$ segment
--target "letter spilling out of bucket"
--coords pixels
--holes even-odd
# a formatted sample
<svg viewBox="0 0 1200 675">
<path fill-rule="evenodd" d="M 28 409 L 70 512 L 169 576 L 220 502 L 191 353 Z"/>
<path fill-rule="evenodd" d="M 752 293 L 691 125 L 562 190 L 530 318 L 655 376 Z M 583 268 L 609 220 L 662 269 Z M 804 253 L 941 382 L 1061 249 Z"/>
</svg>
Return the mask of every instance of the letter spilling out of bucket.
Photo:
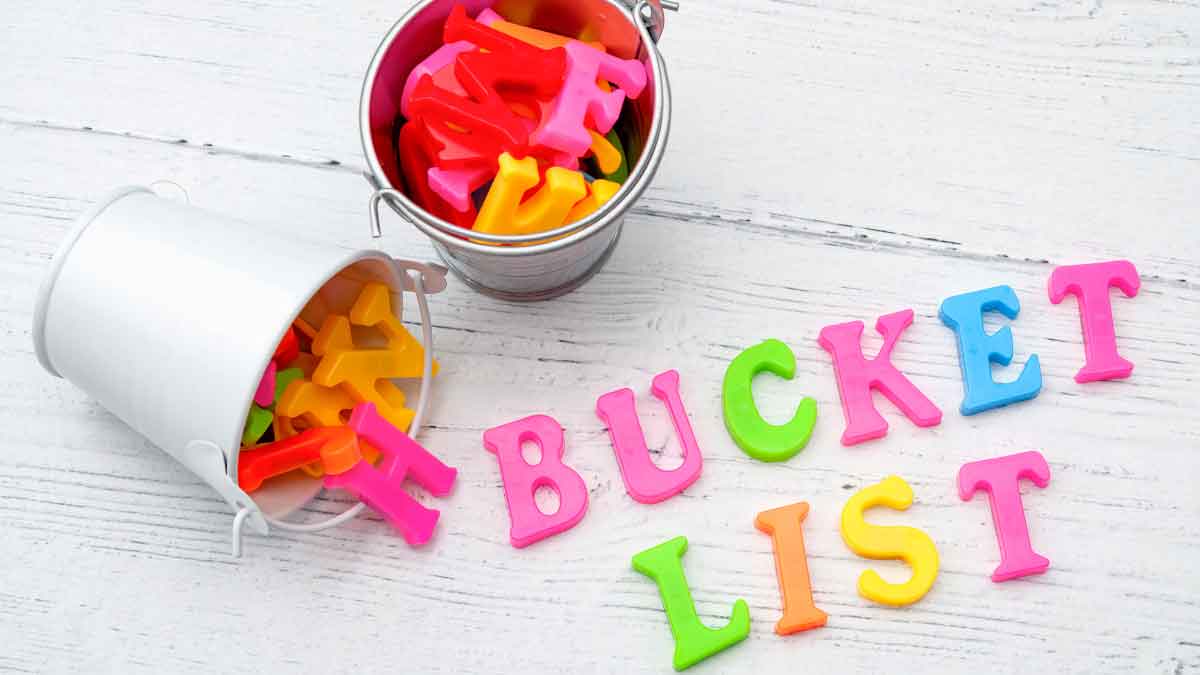
<svg viewBox="0 0 1200 675">
<path fill-rule="evenodd" d="M 345 312 L 367 284 L 385 284 L 392 293 L 391 311 L 399 318 L 404 290 L 416 290 L 422 314 L 426 350 L 431 349 L 425 295 L 445 288 L 440 269 L 395 260 L 380 251 L 342 249 L 302 241 L 159 196 L 147 188 L 129 187 L 113 193 L 80 218 L 57 252 L 38 296 L 33 333 L 37 359 L 49 373 L 67 379 L 206 482 L 236 511 L 234 547 L 238 551 L 242 523 L 265 535 L 271 524 L 288 529 L 316 530 L 337 522 L 298 526 L 278 521 L 301 507 L 322 488 L 319 479 L 290 480 L 250 496 L 238 487 L 237 466 L 244 423 L 265 369 L 281 339 L 303 309 L 311 321 L 314 305 L 329 313 Z M 429 371 L 422 381 L 418 418 L 427 395 Z"/>
</svg>

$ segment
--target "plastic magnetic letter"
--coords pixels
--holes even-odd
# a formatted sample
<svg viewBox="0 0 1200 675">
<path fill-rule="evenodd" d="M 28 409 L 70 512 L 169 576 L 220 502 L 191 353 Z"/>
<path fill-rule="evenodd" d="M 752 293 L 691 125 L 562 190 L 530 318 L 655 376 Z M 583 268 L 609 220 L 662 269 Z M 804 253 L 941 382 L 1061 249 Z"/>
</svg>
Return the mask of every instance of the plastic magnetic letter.
<svg viewBox="0 0 1200 675">
<path fill-rule="evenodd" d="M 429 170 L 436 165 L 436 154 L 443 145 L 433 141 L 429 127 L 419 120 L 406 123 L 401 130 L 398 145 L 398 151 L 401 167 L 408 193 L 421 207 L 438 217 L 459 226 L 468 228 L 472 227 L 477 216 L 473 205 L 465 212 L 457 211 L 436 192 L 430 186 L 427 178 Z"/>
<path fill-rule="evenodd" d="M 458 41 L 444 44 L 414 67 L 407 78 L 401 96 L 401 112 L 405 117 L 409 117 L 408 107 L 414 91 L 419 81 L 426 75 L 433 77 L 444 68 L 452 67 L 458 55 L 476 49 L 475 45 L 466 41 Z"/>
<path fill-rule="evenodd" d="M 289 384 L 276 403 L 276 417 L 289 419 L 300 418 L 311 427 L 338 427 L 343 425 L 342 413 L 353 409 L 356 401 L 339 388 L 324 387 L 303 379 L 298 379 Z M 319 463 L 315 463 L 301 467 L 308 475 L 320 478 L 323 474 L 323 469 Z M 377 457 L 374 451 L 364 448 L 364 453 L 370 462 Z M 282 429 L 292 425 L 290 423 L 277 425 Z"/>
<path fill-rule="evenodd" d="M 253 397 L 254 403 L 263 408 L 268 408 L 273 405 L 275 398 L 277 367 L 275 361 L 271 360 L 268 364 Z"/>
<path fill-rule="evenodd" d="M 379 450 L 385 458 L 379 468 L 390 480 L 397 484 L 407 479 L 415 481 L 436 497 L 443 497 L 451 492 L 458 470 L 445 464 L 434 455 L 380 415 L 372 403 L 359 403 L 353 410 L 348 425 L 363 440 Z"/>
<path fill-rule="evenodd" d="M 305 377 L 304 371 L 301 368 L 293 367 L 277 371 L 275 379 L 275 388 L 273 396 L 273 401 L 278 402 L 290 384 Z M 282 440 L 278 438 L 275 440 Z"/>
<path fill-rule="evenodd" d="M 1140 277 L 1132 262 L 1124 260 L 1106 262 L 1058 267 L 1052 272 L 1049 282 L 1049 299 L 1054 304 L 1059 304 L 1069 293 L 1077 297 L 1086 355 L 1085 365 L 1076 373 L 1075 380 L 1080 383 L 1127 378 L 1132 372 L 1134 364 L 1118 355 L 1109 288 L 1113 286 L 1119 287 L 1126 297 L 1136 297 L 1140 288 Z"/>
<path fill-rule="evenodd" d="M 409 107 L 414 119 L 420 118 L 429 126 L 443 129 L 454 128 L 465 130 L 461 137 L 462 145 L 479 158 L 505 151 L 511 151 L 523 154 L 528 142 L 528 129 L 497 93 L 468 89 L 469 97 L 460 97 L 436 86 L 431 76 L 424 76 L 414 88 Z M 473 77 L 463 82 L 464 86 L 483 87 L 478 78 Z M 451 168 L 439 155 L 434 161 L 435 165 Z M 461 55 L 456 66 L 456 73 L 461 65 Z"/>
<path fill-rule="evenodd" d="M 902 559 L 913 568 L 913 573 L 909 581 L 899 584 L 887 583 L 873 570 L 867 570 L 860 575 L 858 585 L 859 595 L 882 604 L 900 606 L 911 604 L 921 599 L 931 588 L 938 574 L 939 560 L 936 548 L 929 536 L 919 529 L 901 526 L 878 526 L 867 524 L 862 513 L 869 508 L 882 505 L 898 510 L 907 510 L 914 500 L 914 494 L 910 486 L 898 476 L 889 476 L 879 483 L 865 488 L 851 497 L 842 510 L 841 532 L 846 545 L 859 556 L 875 559 Z"/>
<path fill-rule="evenodd" d="M 619 116 L 626 96 L 633 100 L 638 97 L 647 84 L 646 66 L 638 60 L 625 60 L 596 50 L 578 41 L 573 41 L 566 46 L 566 76 L 561 91 L 555 99 L 549 116 L 531 137 L 532 142 L 582 157 L 592 145 L 592 138 L 584 121 L 590 119 L 598 133 L 607 134 L 614 126 Z M 595 83 L 599 77 L 616 84 L 619 88 L 609 92 L 602 91 Z"/>
<path fill-rule="evenodd" d="M 676 671 L 682 671 L 744 640 L 749 635 L 750 621 L 748 605 L 742 598 L 735 601 L 729 623 L 718 629 L 709 628 L 700 621 L 682 566 L 682 557 L 688 546 L 687 538 L 680 536 L 639 553 L 632 558 L 633 568 L 651 579 L 657 584 L 675 643 L 673 666 Z"/>
<path fill-rule="evenodd" d="M 542 48 L 492 28 L 469 17 L 462 5 L 453 8 L 446 22 L 443 33 L 446 42 L 465 40 L 479 47 L 480 51 L 462 53 L 457 57 L 455 75 L 471 95 L 499 96 L 496 92 L 498 84 L 527 91 L 542 99 L 549 99 L 557 95 L 562 87 L 568 59 L 567 53 L 560 47 Z M 479 84 L 472 86 L 471 79 L 477 79 Z"/>
<path fill-rule="evenodd" d="M 884 342 L 875 358 L 868 360 L 863 356 L 861 342 L 864 325 L 861 321 L 825 326 L 819 334 L 819 343 L 832 356 L 846 424 L 841 440 L 843 445 L 848 446 L 887 435 L 888 424 L 875 407 L 872 398 L 871 389 L 878 389 L 915 424 L 920 427 L 937 426 L 941 421 L 943 413 L 909 379 L 893 366 L 890 360 L 892 351 L 904 329 L 912 323 L 913 311 L 909 309 L 879 317 L 875 328 L 883 337 Z"/>
<path fill-rule="evenodd" d="M 462 137 L 463 143 L 482 156 L 492 158 L 507 150 L 524 156 L 528 138 L 528 129 L 506 103 L 499 92 L 501 86 L 527 91 L 543 99 L 551 99 L 562 87 L 568 56 L 563 48 L 543 50 L 470 19 L 461 5 L 456 5 L 447 19 L 443 33 L 445 42 L 468 41 L 481 50 L 461 52 L 455 59 L 454 74 L 468 96 L 457 96 L 435 85 L 433 77 L 427 74 L 421 76 L 413 88 L 409 106 L 410 116 L 422 118 L 432 126 L 446 127 L 451 125 L 466 132 Z M 451 168 L 442 162 L 436 163 L 443 168 Z"/>
<path fill-rule="evenodd" d="M 264 409 L 256 404 L 252 404 L 244 427 L 241 441 L 243 445 L 252 445 L 258 442 L 272 425 L 273 417 L 271 411 Z"/>
<path fill-rule="evenodd" d="M 776 634 L 787 635 L 826 625 L 827 614 L 815 606 L 813 599 L 802 528 L 802 524 L 809 511 L 809 506 L 805 501 L 759 513 L 755 520 L 756 528 L 772 537 L 777 576 L 783 600 L 783 615 L 776 625 Z"/>
<path fill-rule="evenodd" d="M 483 186 L 493 177 L 494 167 L 486 166 L 470 169 L 443 169 L 436 167 L 430 168 L 427 174 L 427 181 L 430 189 L 434 191 L 455 209 L 460 212 L 467 212 L 471 207 L 470 197 L 473 192 Z"/>
<path fill-rule="evenodd" d="M 373 282 L 364 286 L 347 317 L 332 314 L 327 317 L 313 343 L 313 353 L 322 357 L 312 379 L 320 386 L 344 388 L 357 402 L 367 401 L 375 404 L 384 418 L 401 429 L 407 429 L 413 418 L 413 411 L 405 407 L 404 393 L 388 379 L 420 377 L 423 372 L 424 351 L 422 345 L 410 335 L 393 313 L 388 285 Z M 351 325 L 377 328 L 386 339 L 387 347 L 380 349 L 359 349 L 354 342 Z"/>
<path fill-rule="evenodd" d="M 960 499 L 968 502 L 977 490 L 984 490 L 988 493 L 996 535 L 1000 545 L 1001 561 L 991 576 L 994 583 L 1045 572 L 1049 565 L 1049 560 L 1033 551 L 1018 482 L 1023 478 L 1031 481 L 1040 488 L 1045 488 L 1050 482 L 1050 469 L 1044 457 L 1035 450 L 1012 455 L 967 463 L 960 468 L 957 481 Z"/>
<path fill-rule="evenodd" d="M 399 488 L 399 480 L 388 475 L 386 469 L 378 470 L 363 459 L 355 433 L 346 427 L 338 427 L 335 434 L 325 442 L 320 451 L 322 462 L 326 469 L 323 483 L 326 488 L 338 488 L 346 490 L 379 514 L 401 534 L 410 546 L 419 546 L 428 542 L 432 537 L 440 512 L 425 507 Z"/>
<path fill-rule="evenodd" d="M 316 329 L 303 318 L 298 316 L 293 321 L 292 328 L 298 331 L 311 341 L 311 340 L 316 334 Z"/>
<path fill-rule="evenodd" d="M 589 151 L 595 158 L 598 166 L 603 174 L 608 175 L 612 174 L 619 170 L 623 159 L 622 153 L 609 141 L 607 136 L 601 135 L 594 131 L 588 130 L 593 142 Z"/>
<path fill-rule="evenodd" d="M 581 173 L 553 166 L 546 170 L 544 183 L 532 197 L 522 202 L 525 193 L 538 185 L 540 179 L 537 161 L 532 156 L 518 160 L 508 153 L 499 156 L 499 170 L 480 210 L 474 229 L 480 232 L 495 234 L 526 234 L 555 229 L 565 224 L 565 219 L 575 204 L 584 199 L 588 193 L 587 185 Z"/>
<path fill-rule="evenodd" d="M 314 374 L 314 381 L 323 386 L 332 386 L 344 382 L 358 381 L 362 382 L 391 378 L 417 378 L 424 374 L 424 348 L 403 326 L 392 311 L 389 286 L 379 283 L 369 283 L 363 288 L 347 316 L 329 315 L 313 343 L 313 354 L 323 357 Z M 376 349 L 359 349 L 352 336 L 351 325 L 377 328 L 386 339 L 387 347 Z"/>
<path fill-rule="evenodd" d="M 289 418 L 302 417 L 311 427 L 324 426 L 329 427 L 343 425 L 341 415 L 343 411 L 351 410 L 357 402 L 340 389 L 320 386 L 302 378 L 291 383 L 277 402 L 276 413 Z"/>
<path fill-rule="evenodd" d="M 661 470 L 652 462 L 636 410 L 634 392 L 626 387 L 604 394 L 597 400 L 596 413 L 607 426 L 620 471 L 628 493 L 638 502 L 648 504 L 661 502 L 682 491 L 698 479 L 702 469 L 702 455 L 679 393 L 679 373 L 673 369 L 654 376 L 651 389 L 653 395 L 667 406 L 683 451 L 683 464 L 672 470 Z"/>
<path fill-rule="evenodd" d="M 572 39 L 565 36 L 519 24 L 509 22 L 490 8 L 485 8 L 477 15 L 476 20 L 481 23 L 507 35 L 517 38 L 527 43 L 543 49 L 549 49 L 566 46 Z M 606 51 L 605 46 L 599 42 L 588 42 L 589 46 L 601 51 Z"/>
<path fill-rule="evenodd" d="M 972 415 L 994 408 L 1035 398 L 1041 390 L 1042 378 L 1039 357 L 1035 354 L 1030 356 L 1019 377 L 1010 383 L 996 383 L 992 376 L 992 362 L 1006 367 L 1013 359 L 1013 336 L 1011 328 L 1006 326 L 989 335 L 984 327 L 983 314 L 990 311 L 998 312 L 1011 320 L 1016 318 L 1020 310 L 1019 300 L 1011 287 L 1004 285 L 947 298 L 941 305 L 939 316 L 942 322 L 956 332 L 964 390 L 964 398 L 960 408 L 963 415 Z"/>
<path fill-rule="evenodd" d="M 295 436 L 240 452 L 238 458 L 238 484 L 246 492 L 256 491 L 267 479 L 300 469 L 321 459 L 321 448 L 340 427 L 314 427 Z"/>
<path fill-rule="evenodd" d="M 787 460 L 803 449 L 809 440 L 817 418 L 817 405 L 814 399 L 807 397 L 802 399 L 792 420 L 782 425 L 770 425 L 760 415 L 753 400 L 752 381 L 761 372 L 768 371 L 789 381 L 794 377 L 796 364 L 793 352 L 785 343 L 773 338 L 742 351 L 729 365 L 723 378 L 722 397 L 725 425 L 737 445 L 750 456 L 761 461 L 774 462 Z"/>
<path fill-rule="evenodd" d="M 497 456 L 511 521 L 510 540 L 514 547 L 521 548 L 574 527 L 585 515 L 588 502 L 587 486 L 579 474 L 562 462 L 565 449 L 562 428 L 557 421 L 547 415 L 534 415 L 486 431 L 482 438 L 486 449 Z M 554 514 L 546 515 L 539 510 L 534 497 L 536 490 L 544 486 L 554 489 L 559 497 L 559 508 Z M 527 464 L 522 455 L 522 442 L 533 441 L 541 447 L 541 461 L 535 465 Z"/>
<path fill-rule="evenodd" d="M 616 129 L 612 129 L 605 137 L 618 153 L 620 158 L 620 162 L 616 170 L 610 174 L 606 174 L 605 178 L 622 185 L 625 183 L 629 175 L 628 159 L 622 142 Z"/>
<path fill-rule="evenodd" d="M 613 198 L 620 189 L 621 185 L 612 181 L 601 179 L 592 182 L 587 185 L 588 193 L 586 197 L 574 205 L 565 218 L 564 224 L 578 221 L 590 215 Z"/>
<path fill-rule="evenodd" d="M 277 346 L 272 358 L 278 368 L 282 369 L 287 367 L 298 357 L 300 352 L 299 341 L 293 328 L 290 325 Z"/>
</svg>

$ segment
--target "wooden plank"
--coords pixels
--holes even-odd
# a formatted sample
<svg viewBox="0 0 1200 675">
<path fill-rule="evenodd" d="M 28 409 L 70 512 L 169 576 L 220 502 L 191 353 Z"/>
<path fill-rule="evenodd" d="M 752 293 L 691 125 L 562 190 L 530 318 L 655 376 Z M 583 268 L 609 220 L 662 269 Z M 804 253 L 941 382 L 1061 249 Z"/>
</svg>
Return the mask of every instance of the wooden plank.
<svg viewBox="0 0 1200 675">
<path fill-rule="evenodd" d="M 72 217 L 117 180 L 173 179 L 188 186 L 192 201 L 260 224 L 280 223 L 333 246 L 365 245 L 365 183 L 352 170 L 265 160 L 150 141 L 5 123 L 0 130 L 7 157 L 0 169 L 0 443 L 1 578 L 0 635 L 8 646 L 0 667 L 29 671 L 211 672 L 268 667 L 345 670 L 388 667 L 417 672 L 665 672 L 673 646 L 654 586 L 628 566 L 631 555 L 678 533 L 692 539 L 685 565 L 704 621 L 721 624 L 736 596 L 749 601 L 754 624 L 749 641 L 692 672 L 824 670 L 831 672 L 995 671 L 1186 672 L 1200 667 L 1195 627 L 1200 591 L 1192 571 L 1200 557 L 1200 499 L 1188 480 L 1197 474 L 1200 424 L 1193 412 L 1199 296 L 1193 283 L 1149 276 L 1137 300 L 1113 300 L 1121 350 L 1138 368 L 1128 382 L 1076 385 L 1071 378 L 1083 359 L 1074 305 L 1051 306 L 1044 292 L 1050 264 L 804 227 L 753 209 L 741 218 L 652 196 L 629 217 L 621 246 L 604 273 L 570 297 L 533 307 L 492 301 L 455 284 L 434 302 L 437 353 L 443 368 L 425 442 L 461 471 L 450 500 L 421 499 L 444 510 L 440 531 L 430 547 L 412 551 L 375 517 L 324 534 L 250 538 L 243 561 L 227 557 L 229 512 L 205 487 L 69 384 L 41 373 L 30 348 L 32 300 L 43 267 Z M 881 402 L 893 430 L 885 440 L 846 450 L 837 443 L 842 424 L 832 368 L 815 341 L 821 326 L 906 308 L 918 313 L 894 360 L 947 414 L 941 427 L 918 430 Z M 482 430 L 533 412 L 549 412 L 566 427 L 567 457 L 590 485 L 590 513 L 575 530 L 521 551 L 510 548 L 498 471 L 479 441 Z M 936 320 L 937 303 L 953 293 L 1008 282 L 1022 299 L 1015 368 L 1037 352 L 1045 368 L 1045 390 L 1035 401 L 968 419 L 956 414 L 961 389 L 952 334 Z M 911 524 L 927 530 L 939 545 L 943 571 L 929 597 L 907 610 L 883 609 L 857 597 L 854 580 L 867 567 L 902 580 L 903 565 L 857 559 L 839 539 L 838 514 L 849 494 L 893 472 L 913 484 L 918 500 L 909 513 L 871 513 L 873 522 Z M 634 387 L 650 444 L 669 466 L 679 452 L 665 412 L 648 394 L 650 376 L 669 367 L 682 371 L 684 400 L 705 453 L 705 474 L 686 494 L 650 508 L 626 496 L 602 425 L 592 412 L 596 396 L 620 386 Z M 768 378 L 755 386 L 767 417 L 783 421 L 801 394 L 817 398 L 821 415 L 809 448 L 786 465 L 762 465 L 739 452 L 722 428 L 719 387 L 725 365 L 740 349 L 769 336 L 794 346 L 799 371 L 794 383 Z M 1049 489 L 1023 489 L 1034 545 L 1053 562 L 1046 576 L 996 586 L 987 579 L 998 558 L 989 512 L 982 499 L 960 504 L 952 481 L 962 462 L 1029 449 L 1041 449 L 1055 474 Z M 828 627 L 782 640 L 772 632 L 779 604 L 769 540 L 751 526 L 755 512 L 803 499 L 813 504 L 806 534 L 817 604 L 831 614 Z M 429 246 L 407 227 L 391 225 L 385 244 L 393 253 L 424 259 Z M 325 499 L 314 510 L 342 508 Z"/>
<path fill-rule="evenodd" d="M 1194 3 L 1151 0 L 1085 0 L 1033 3 L 1022 0 L 983 0 L 966 6 L 915 0 L 851 1 L 722 0 L 687 4 L 671 21 L 663 46 L 670 65 L 677 110 L 670 151 L 651 195 L 653 207 L 726 220 L 742 220 L 973 255 L 1065 262 L 1124 256 L 1139 259 L 1144 274 L 1193 281 L 1198 277 L 1194 186 L 1200 181 L 1200 50 L 1200 15 Z M 0 120 L 160 139 L 253 157 L 364 167 L 356 123 L 361 77 L 379 40 L 404 7 L 391 2 L 308 4 L 214 0 L 185 4 L 119 0 L 98 6 L 56 1 L 25 5 L 0 24 Z"/>
</svg>

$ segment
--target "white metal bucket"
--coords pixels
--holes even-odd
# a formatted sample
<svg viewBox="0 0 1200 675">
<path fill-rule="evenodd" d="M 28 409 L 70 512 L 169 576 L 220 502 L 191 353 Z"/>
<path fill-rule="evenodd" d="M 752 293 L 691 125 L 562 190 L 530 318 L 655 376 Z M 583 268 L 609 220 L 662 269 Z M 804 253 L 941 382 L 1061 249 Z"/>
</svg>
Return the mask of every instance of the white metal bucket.
<svg viewBox="0 0 1200 675">
<path fill-rule="evenodd" d="M 238 487 L 237 470 L 242 430 L 258 382 L 283 334 L 318 290 L 330 312 L 348 308 L 363 285 L 374 280 L 388 284 L 393 292 L 393 312 L 401 316 L 403 290 L 416 290 L 422 313 L 427 362 L 432 358 L 425 293 L 445 288 L 441 269 L 395 260 L 379 250 L 350 251 L 307 242 L 158 196 L 148 188 L 130 187 L 116 191 L 80 218 L 57 252 L 41 288 L 35 310 L 33 335 L 38 361 L 52 374 L 69 380 L 214 488 L 238 513 L 234 523 L 234 552 L 239 553 L 242 522 L 264 535 L 271 524 L 285 528 L 314 530 L 345 521 L 342 517 L 317 525 L 297 526 L 280 521 L 320 491 L 320 481 L 312 480 L 275 491 L 265 490 L 251 498 Z M 427 366 L 418 413 L 426 404 L 430 372 Z"/>
</svg>

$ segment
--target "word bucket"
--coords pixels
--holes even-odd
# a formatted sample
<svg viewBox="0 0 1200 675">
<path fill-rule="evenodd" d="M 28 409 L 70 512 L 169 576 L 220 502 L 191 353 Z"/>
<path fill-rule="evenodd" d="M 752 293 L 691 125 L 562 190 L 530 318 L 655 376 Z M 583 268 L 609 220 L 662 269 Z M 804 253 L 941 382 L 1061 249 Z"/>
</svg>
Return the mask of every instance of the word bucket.
<svg viewBox="0 0 1200 675">
<path fill-rule="evenodd" d="M 366 177 L 376 189 L 371 201 L 372 233 L 380 237 L 379 204 L 382 200 L 432 240 L 433 246 L 447 266 L 475 290 L 504 299 L 522 301 L 545 300 L 573 291 L 599 271 L 616 246 L 625 217 L 653 179 L 664 154 L 671 120 L 670 91 L 664 60 L 655 45 L 664 25 L 664 8 L 677 9 L 676 3 L 646 0 L 424 0 L 402 17 L 383 39 L 366 74 L 360 104 L 360 131 L 368 168 Z M 455 5 L 463 5 L 472 16 L 489 7 L 514 22 L 562 35 L 577 35 L 601 44 L 615 57 L 640 60 L 647 68 L 647 89 L 635 100 L 627 101 L 623 136 L 630 169 L 629 177 L 609 202 L 585 218 L 545 232 L 515 235 L 482 233 L 446 222 L 421 208 L 405 191 L 406 179 L 397 160 L 396 134 L 400 125 L 401 96 L 410 72 L 442 43 L 442 27 Z"/>
<path fill-rule="evenodd" d="M 431 349 L 425 293 L 444 289 L 444 277 L 438 269 L 396 260 L 377 250 L 350 251 L 309 243 L 159 196 L 147 188 L 129 187 L 115 192 L 81 217 L 58 250 L 38 296 L 33 331 L 37 359 L 49 373 L 67 379 L 210 485 L 238 514 L 234 521 L 234 553 L 240 552 L 240 533 L 244 522 L 261 535 L 271 526 L 312 531 L 345 521 L 347 513 L 324 523 L 298 525 L 280 520 L 299 509 L 321 490 L 320 480 L 305 478 L 265 486 L 252 497 L 239 488 L 237 470 L 243 428 L 255 391 L 278 343 L 303 309 L 309 321 L 315 304 L 326 313 L 345 312 L 366 283 L 381 282 L 391 290 L 393 313 L 400 317 L 404 290 L 415 291 L 421 311 L 427 353 Z M 430 372 L 425 370 L 418 416 L 426 403 Z"/>
</svg>

